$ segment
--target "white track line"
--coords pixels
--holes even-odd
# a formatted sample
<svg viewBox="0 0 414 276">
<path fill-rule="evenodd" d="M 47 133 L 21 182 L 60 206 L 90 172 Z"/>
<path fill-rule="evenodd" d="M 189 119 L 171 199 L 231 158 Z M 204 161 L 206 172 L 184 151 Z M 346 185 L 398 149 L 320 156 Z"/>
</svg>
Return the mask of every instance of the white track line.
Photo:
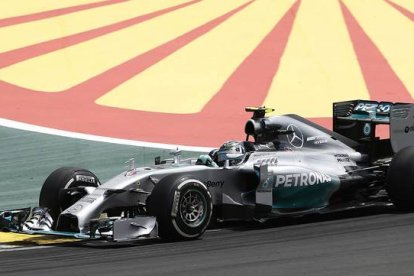
<svg viewBox="0 0 414 276">
<path fill-rule="evenodd" d="M 31 246 L 27 247 L 17 246 L 9 246 L 1 245 L 0 248 L 0 253 L 3 252 L 20 251 L 30 250 L 39 249 L 52 248 L 57 246 L 50 245 L 46 246 Z"/>
<path fill-rule="evenodd" d="M 35 132 L 66 137 L 85 140 L 118 144 L 144 147 L 166 149 L 174 149 L 178 148 L 185 151 L 194 151 L 207 152 L 211 150 L 211 147 L 198 147 L 194 146 L 174 145 L 170 144 L 156 143 L 123 139 L 100 136 L 80 133 L 68 131 L 61 130 L 45 127 L 24 123 L 2 118 L 0 118 L 0 126 Z"/>
</svg>

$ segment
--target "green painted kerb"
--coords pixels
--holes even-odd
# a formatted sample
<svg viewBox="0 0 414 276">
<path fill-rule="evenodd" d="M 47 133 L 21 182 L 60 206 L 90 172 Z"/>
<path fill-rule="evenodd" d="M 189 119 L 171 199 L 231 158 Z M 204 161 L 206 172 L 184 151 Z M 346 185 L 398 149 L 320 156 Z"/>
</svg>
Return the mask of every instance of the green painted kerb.
<svg viewBox="0 0 414 276">
<path fill-rule="evenodd" d="M 170 158 L 170 150 L 141 147 L 83 140 L 19 130 L 0 126 L 0 210 L 32 206 L 37 206 L 39 193 L 41 186 L 46 178 L 54 169 L 64 166 L 74 166 L 88 169 L 95 173 L 102 182 L 125 170 L 126 166 L 125 161 L 135 157 L 136 166 L 154 164 L 154 157 Z M 200 152 L 183 152 L 183 158 L 198 156 Z"/>
</svg>

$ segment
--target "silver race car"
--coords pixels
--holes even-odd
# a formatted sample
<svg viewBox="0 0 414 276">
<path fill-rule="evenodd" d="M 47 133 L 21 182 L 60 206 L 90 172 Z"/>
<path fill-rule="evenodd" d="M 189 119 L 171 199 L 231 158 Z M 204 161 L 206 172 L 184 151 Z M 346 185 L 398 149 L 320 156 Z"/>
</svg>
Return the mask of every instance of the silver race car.
<svg viewBox="0 0 414 276">
<path fill-rule="evenodd" d="M 102 184 L 92 172 L 84 169 L 64 167 L 56 170 L 48 176 L 41 189 L 38 207 L 0 212 L 0 223 L 3 229 L 19 232 L 64 235 L 88 239 L 108 239 L 114 241 L 125 241 L 145 238 L 158 237 L 167 240 L 184 240 L 199 238 L 212 220 L 253 220 L 262 221 L 283 216 L 294 216 L 312 213 L 323 213 L 376 205 L 394 205 L 399 209 L 414 210 L 414 104 L 354 100 L 333 104 L 333 132 L 296 115 L 289 115 L 266 117 L 266 113 L 274 110 L 262 107 L 245 109 L 253 114 L 245 125 L 246 141 L 229 141 L 207 154 L 191 159 L 181 159 L 179 150 L 173 152 L 173 158 L 165 160 L 156 157 L 154 165 L 136 168 L 132 159 L 128 170 Z M 390 139 L 379 139 L 376 135 L 376 126 L 380 124 L 389 125 Z"/>
</svg>

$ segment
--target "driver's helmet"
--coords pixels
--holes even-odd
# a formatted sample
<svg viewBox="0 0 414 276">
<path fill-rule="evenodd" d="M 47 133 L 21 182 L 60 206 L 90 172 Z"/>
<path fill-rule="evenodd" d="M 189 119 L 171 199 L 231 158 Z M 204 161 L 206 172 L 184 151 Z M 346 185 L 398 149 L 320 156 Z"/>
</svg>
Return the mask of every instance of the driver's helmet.
<svg viewBox="0 0 414 276">
<path fill-rule="evenodd" d="M 217 162 L 220 166 L 224 165 L 225 161 L 228 160 L 230 165 L 234 165 L 242 161 L 243 158 L 245 153 L 245 149 L 242 143 L 237 141 L 229 141 L 227 142 L 226 142 L 221 146 L 217 152 Z"/>
</svg>

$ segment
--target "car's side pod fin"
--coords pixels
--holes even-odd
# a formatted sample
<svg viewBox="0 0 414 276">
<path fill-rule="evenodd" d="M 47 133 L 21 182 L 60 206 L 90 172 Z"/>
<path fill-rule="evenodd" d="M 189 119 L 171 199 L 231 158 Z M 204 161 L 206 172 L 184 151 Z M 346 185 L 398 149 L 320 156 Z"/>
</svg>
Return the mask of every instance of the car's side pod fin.
<svg viewBox="0 0 414 276">
<path fill-rule="evenodd" d="M 333 131 L 354 140 L 358 142 L 368 141 L 374 141 L 376 137 L 376 126 L 380 124 L 390 125 L 389 131 L 391 140 L 392 150 L 396 152 L 405 147 L 410 146 L 414 146 L 414 104 L 408 103 L 403 103 L 381 102 L 362 100 L 355 100 L 351 101 L 339 102 L 333 104 Z"/>
</svg>

